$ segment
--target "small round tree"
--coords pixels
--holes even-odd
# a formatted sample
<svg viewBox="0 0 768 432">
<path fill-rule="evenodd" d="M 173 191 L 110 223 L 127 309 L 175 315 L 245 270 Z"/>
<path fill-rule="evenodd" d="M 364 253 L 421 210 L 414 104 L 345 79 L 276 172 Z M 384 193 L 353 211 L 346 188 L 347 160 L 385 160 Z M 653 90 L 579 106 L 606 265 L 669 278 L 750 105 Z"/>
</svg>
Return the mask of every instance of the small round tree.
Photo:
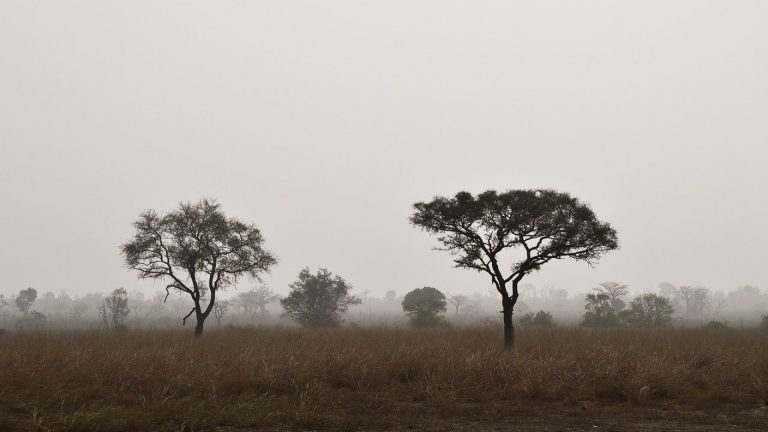
<svg viewBox="0 0 768 432">
<path fill-rule="evenodd" d="M 424 287 L 415 289 L 406 294 L 402 302 L 403 309 L 410 318 L 412 327 L 427 327 L 436 325 L 440 323 L 438 314 L 446 311 L 446 296 L 440 291 L 431 287 Z"/>
<path fill-rule="evenodd" d="M 315 274 L 311 273 L 308 267 L 299 272 L 298 280 L 290 285 L 290 294 L 279 301 L 285 310 L 284 315 L 292 318 L 305 327 L 332 327 L 340 325 L 343 321 L 342 316 L 350 306 L 362 303 L 360 299 L 348 294 L 351 287 L 343 278 L 334 275 L 326 269 L 322 268 Z"/>
</svg>

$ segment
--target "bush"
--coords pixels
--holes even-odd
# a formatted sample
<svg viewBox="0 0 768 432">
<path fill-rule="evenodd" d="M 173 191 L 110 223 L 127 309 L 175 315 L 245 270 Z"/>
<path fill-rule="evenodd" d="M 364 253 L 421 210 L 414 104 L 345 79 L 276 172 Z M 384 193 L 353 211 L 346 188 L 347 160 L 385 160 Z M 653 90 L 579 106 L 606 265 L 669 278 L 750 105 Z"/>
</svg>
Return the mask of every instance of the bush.
<svg viewBox="0 0 768 432">
<path fill-rule="evenodd" d="M 401 304 L 403 309 L 409 317 L 412 327 L 429 327 L 441 325 L 444 319 L 437 315 L 446 311 L 446 298 L 444 294 L 435 288 L 429 287 L 424 287 L 415 289 L 406 294 Z"/>
<path fill-rule="evenodd" d="M 548 312 L 541 310 L 535 314 L 532 312 L 527 313 L 520 318 L 519 323 L 522 326 L 533 326 L 550 327 L 554 326 L 554 321 L 552 315 Z"/>
<path fill-rule="evenodd" d="M 705 326 L 705 328 L 713 330 L 720 330 L 725 329 L 728 327 L 726 323 L 717 321 L 709 321 Z"/>
</svg>

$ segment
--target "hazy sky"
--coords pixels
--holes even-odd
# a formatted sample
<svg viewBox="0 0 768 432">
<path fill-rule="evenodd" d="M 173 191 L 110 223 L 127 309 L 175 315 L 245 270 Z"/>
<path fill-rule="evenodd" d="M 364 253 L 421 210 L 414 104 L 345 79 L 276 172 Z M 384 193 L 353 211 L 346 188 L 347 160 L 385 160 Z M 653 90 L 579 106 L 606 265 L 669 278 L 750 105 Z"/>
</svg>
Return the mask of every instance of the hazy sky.
<svg viewBox="0 0 768 432">
<path fill-rule="evenodd" d="M 0 292 L 10 293 L 31 285 L 41 291 L 102 292 L 121 286 L 159 292 L 161 285 L 138 281 L 123 265 L 117 247 L 131 237 L 131 222 L 145 208 L 170 209 L 180 201 L 217 197 L 227 213 L 257 224 L 281 262 L 265 281 L 282 293 L 303 266 L 324 266 L 348 279 L 359 293 L 368 290 L 373 296 L 428 285 L 450 292 L 486 292 L 491 282 L 485 276 L 453 268 L 449 254 L 430 250 L 437 242 L 408 224 L 412 203 L 459 191 L 543 187 L 568 191 L 590 203 L 598 216 L 618 229 L 622 247 L 592 269 L 581 263 L 551 262 L 528 281 L 581 292 L 606 279 L 623 281 L 639 292 L 665 281 L 727 289 L 747 283 L 768 287 L 768 171 L 768 1 L 751 1 L 361 1 L 1 1 L 0 10 Z"/>
</svg>

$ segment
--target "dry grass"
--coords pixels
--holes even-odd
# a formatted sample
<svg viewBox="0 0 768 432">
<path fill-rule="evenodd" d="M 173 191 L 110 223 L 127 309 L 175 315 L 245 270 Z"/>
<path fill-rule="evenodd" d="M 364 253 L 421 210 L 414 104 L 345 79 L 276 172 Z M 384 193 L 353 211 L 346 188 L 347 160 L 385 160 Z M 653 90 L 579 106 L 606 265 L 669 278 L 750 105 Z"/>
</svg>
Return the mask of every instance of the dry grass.
<svg viewBox="0 0 768 432">
<path fill-rule="evenodd" d="M 173 331 L 102 333 L 0 334 L 0 430 L 67 430 L 134 431 L 149 430 L 326 429 L 343 430 L 403 428 L 410 426 L 444 428 L 457 424 L 481 424 L 490 417 L 501 418 L 520 406 L 578 406 L 618 404 L 629 407 L 721 407 L 731 404 L 754 406 L 768 400 L 768 335 L 755 330 L 670 329 L 661 331 L 557 329 L 525 329 L 519 332 L 516 352 L 501 351 L 499 330 L 479 328 L 458 330 L 339 329 L 331 330 L 274 329 L 209 331 L 201 340 L 193 340 L 189 332 Z"/>
</svg>

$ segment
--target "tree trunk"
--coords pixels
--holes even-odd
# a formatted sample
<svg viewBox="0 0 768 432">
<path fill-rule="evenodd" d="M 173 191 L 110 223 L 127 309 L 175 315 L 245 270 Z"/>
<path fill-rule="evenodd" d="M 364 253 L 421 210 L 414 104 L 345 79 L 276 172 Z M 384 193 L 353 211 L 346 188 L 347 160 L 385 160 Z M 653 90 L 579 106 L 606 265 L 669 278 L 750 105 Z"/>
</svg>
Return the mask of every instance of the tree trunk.
<svg viewBox="0 0 768 432">
<path fill-rule="evenodd" d="M 205 317 L 201 314 L 198 314 L 196 318 L 197 318 L 197 320 L 195 328 L 195 337 L 201 337 L 203 333 Z"/>
<path fill-rule="evenodd" d="M 512 349 L 514 346 L 514 336 L 513 319 L 512 321 L 514 302 L 509 298 L 504 298 L 502 302 L 503 306 L 504 337 L 504 349 Z"/>
</svg>

